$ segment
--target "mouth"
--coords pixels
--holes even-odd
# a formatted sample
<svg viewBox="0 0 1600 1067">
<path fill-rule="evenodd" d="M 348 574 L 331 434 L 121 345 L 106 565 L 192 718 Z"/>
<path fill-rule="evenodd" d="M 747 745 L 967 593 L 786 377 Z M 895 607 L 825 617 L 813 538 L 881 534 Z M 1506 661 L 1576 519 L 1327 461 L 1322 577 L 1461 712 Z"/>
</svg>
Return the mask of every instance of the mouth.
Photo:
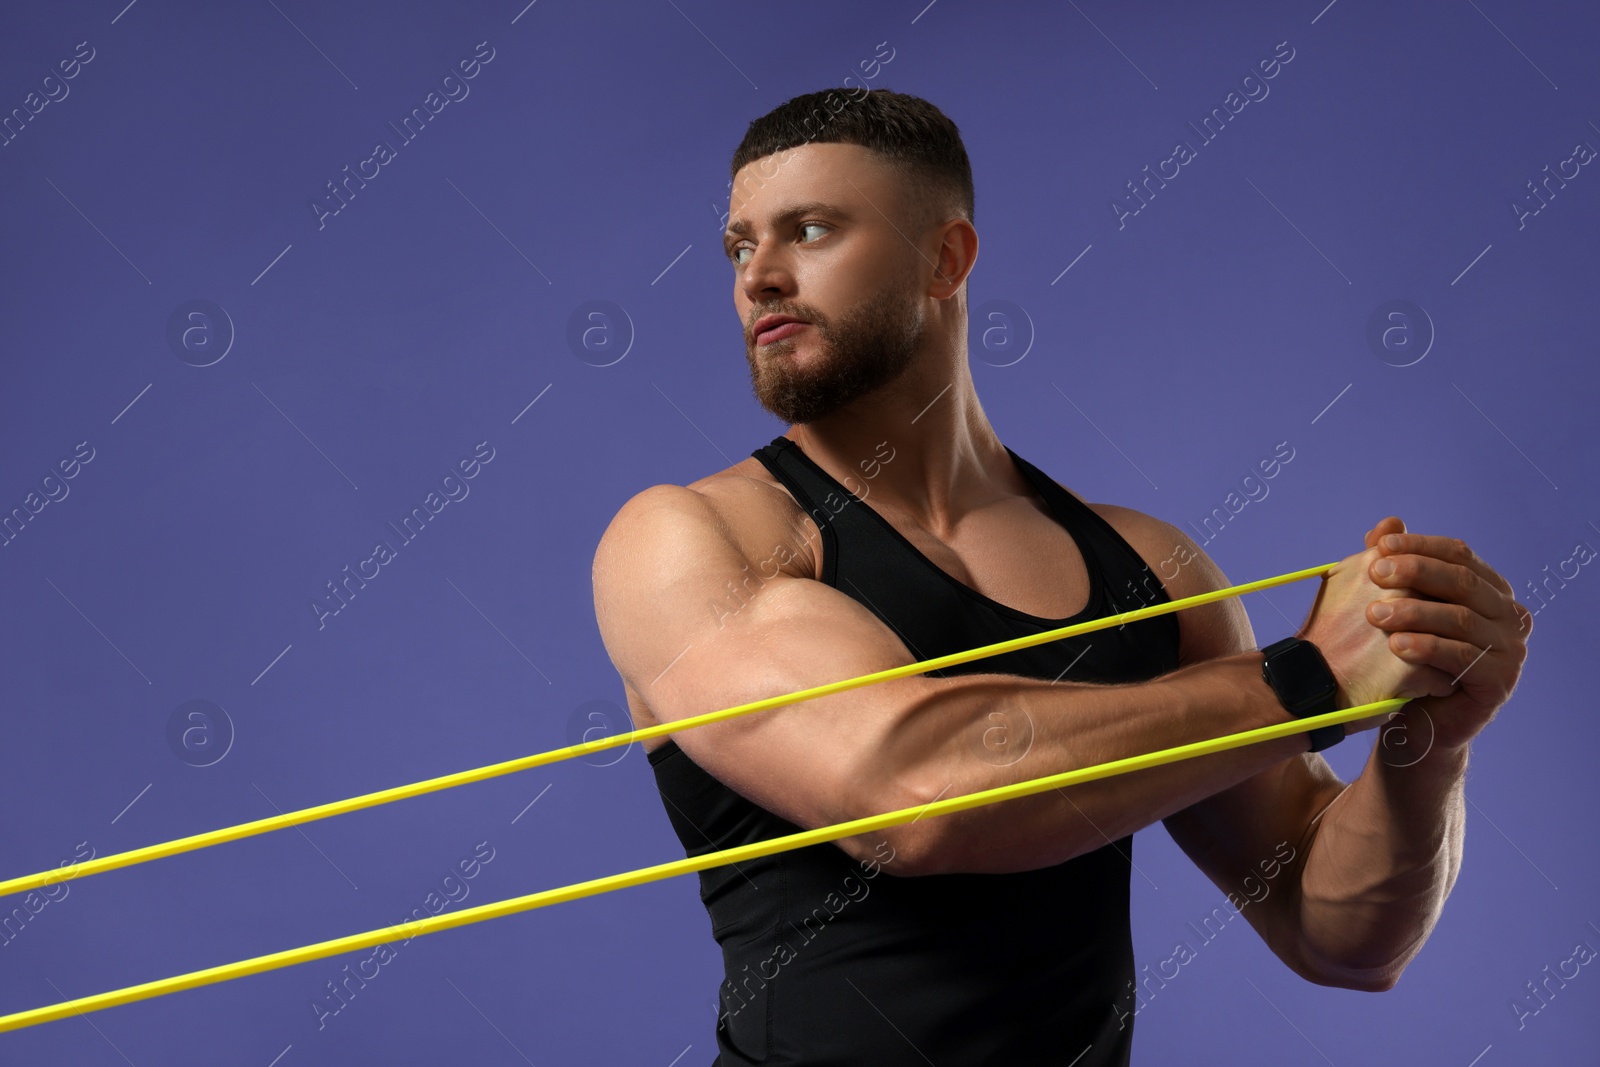
<svg viewBox="0 0 1600 1067">
<path fill-rule="evenodd" d="M 769 316 L 759 320 L 753 332 L 755 344 L 761 347 L 786 339 L 810 325 L 810 324 L 790 316 Z"/>
</svg>

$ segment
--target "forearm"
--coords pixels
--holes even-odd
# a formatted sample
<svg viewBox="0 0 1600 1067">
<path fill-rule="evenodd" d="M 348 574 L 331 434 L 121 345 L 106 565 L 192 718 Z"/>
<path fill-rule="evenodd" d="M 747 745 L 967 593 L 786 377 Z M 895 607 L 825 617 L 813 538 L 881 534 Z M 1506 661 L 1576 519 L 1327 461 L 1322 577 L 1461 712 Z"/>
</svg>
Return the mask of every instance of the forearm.
<svg viewBox="0 0 1600 1067">
<path fill-rule="evenodd" d="M 897 727 L 875 761 L 883 780 L 916 783 L 912 794 L 923 801 L 969 793 L 1290 720 L 1261 676 L 1261 653 L 1254 651 L 1209 660 L 1145 682 L 1123 685 L 1054 684 L 995 673 L 934 680 L 945 688 Z M 1004 873 L 1048 866 L 1096 849 L 1307 750 L 1306 735 L 1295 735 L 939 817 L 900 828 L 896 849 L 911 854 L 901 871 L 918 874 L 956 872 Z"/>
<path fill-rule="evenodd" d="M 1389 989 L 1430 933 L 1459 870 L 1465 827 L 1464 786 L 1468 749 L 1434 749 L 1414 765 L 1393 766 L 1381 759 L 1382 748 L 1376 746 L 1363 773 L 1338 796 L 1312 828 L 1299 878 L 1299 971 L 1316 980 L 1370 990 Z"/>
</svg>

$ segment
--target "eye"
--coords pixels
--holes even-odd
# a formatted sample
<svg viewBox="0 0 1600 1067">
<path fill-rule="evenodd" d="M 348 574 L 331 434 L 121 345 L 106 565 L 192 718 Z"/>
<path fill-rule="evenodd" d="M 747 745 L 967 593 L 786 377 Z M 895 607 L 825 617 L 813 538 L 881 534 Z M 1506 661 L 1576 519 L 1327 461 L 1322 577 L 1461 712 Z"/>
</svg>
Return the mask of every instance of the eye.
<svg viewBox="0 0 1600 1067">
<path fill-rule="evenodd" d="M 750 246 L 741 244 L 728 249 L 727 255 L 735 265 L 744 265 L 747 261 L 740 258 L 740 253 L 751 251 Z M 820 230 L 826 233 L 832 229 L 826 224 L 811 222 L 801 224 L 800 229 L 802 233 L 808 230 Z"/>
</svg>

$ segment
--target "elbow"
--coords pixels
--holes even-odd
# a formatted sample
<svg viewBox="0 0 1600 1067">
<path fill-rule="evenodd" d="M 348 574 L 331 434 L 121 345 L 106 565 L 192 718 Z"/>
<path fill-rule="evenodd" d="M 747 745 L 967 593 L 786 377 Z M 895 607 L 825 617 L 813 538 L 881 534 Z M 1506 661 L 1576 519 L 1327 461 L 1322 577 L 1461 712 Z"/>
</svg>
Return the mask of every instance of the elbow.
<svg viewBox="0 0 1600 1067">
<path fill-rule="evenodd" d="M 1316 984 L 1334 988 L 1376 993 L 1387 992 L 1395 987 L 1404 968 L 1403 963 L 1380 968 L 1360 969 L 1302 971 L 1302 976 Z"/>
<path fill-rule="evenodd" d="M 1385 972 L 1382 977 L 1364 980 L 1358 984 L 1346 985 L 1342 988 L 1348 988 L 1360 991 L 1377 993 L 1386 992 L 1394 988 L 1398 981 L 1403 967 Z"/>
<path fill-rule="evenodd" d="M 1303 921 L 1291 940 L 1292 948 L 1282 956 L 1292 969 L 1315 984 L 1378 994 L 1393 989 L 1412 960 L 1420 953 L 1437 920 L 1439 897 L 1430 908 L 1419 910 L 1409 906 L 1416 897 L 1388 894 L 1380 898 L 1388 912 L 1375 912 L 1372 902 L 1354 909 L 1334 907 L 1309 929 Z"/>
<path fill-rule="evenodd" d="M 1375 993 L 1387 992 L 1394 988 L 1413 954 L 1403 954 L 1378 963 L 1352 960 L 1337 961 L 1311 955 L 1303 950 L 1297 957 L 1286 961 L 1292 969 L 1303 978 L 1315 984 L 1328 987 Z"/>
<path fill-rule="evenodd" d="M 948 866 L 948 851 L 943 818 L 920 818 L 840 840 L 838 845 L 854 859 L 861 863 L 869 875 L 883 873 L 899 877 L 918 877 L 944 872 Z M 878 790 L 852 807 L 851 819 L 867 818 L 893 811 L 925 807 L 937 797 L 931 791 L 925 795 L 914 789 Z"/>
<path fill-rule="evenodd" d="M 893 862 L 884 864 L 882 868 L 885 872 L 900 877 L 922 877 L 946 872 L 946 851 L 941 845 L 938 820 L 918 821 L 889 829 L 887 835 L 888 853 L 893 856 Z"/>
<path fill-rule="evenodd" d="M 837 843 L 842 850 L 862 866 L 864 878 L 884 874 L 899 877 L 917 877 L 941 872 L 935 860 L 937 848 L 930 840 L 930 835 L 918 824 L 908 824 L 840 839 Z"/>
<path fill-rule="evenodd" d="M 841 847 L 854 858 L 866 864 L 876 860 L 883 872 L 904 878 L 961 873 L 1005 874 L 1033 870 L 1072 859 L 1106 846 L 1105 836 L 1090 838 L 1093 826 L 1083 819 L 1082 834 L 1069 834 L 1053 826 L 1048 848 L 1041 846 L 1038 834 L 1030 835 L 1024 820 L 1012 820 L 1002 827 L 983 819 L 980 813 L 967 810 L 916 819 L 840 841 Z M 878 794 L 873 802 L 854 808 L 856 819 L 891 811 L 922 810 L 951 792 L 948 784 L 935 789 L 902 788 Z M 1017 806 L 1031 804 L 1037 797 L 1010 801 Z"/>
</svg>

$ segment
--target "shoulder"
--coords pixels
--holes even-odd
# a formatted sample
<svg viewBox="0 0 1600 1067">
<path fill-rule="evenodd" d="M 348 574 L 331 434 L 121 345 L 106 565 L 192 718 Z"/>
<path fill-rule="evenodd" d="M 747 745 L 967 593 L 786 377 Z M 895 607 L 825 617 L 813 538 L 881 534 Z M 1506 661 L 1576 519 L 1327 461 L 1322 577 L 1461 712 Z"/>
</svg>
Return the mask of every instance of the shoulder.
<svg viewBox="0 0 1600 1067">
<path fill-rule="evenodd" d="M 732 577 L 738 575 L 740 562 L 806 577 L 813 576 L 814 537 L 807 536 L 806 523 L 814 535 L 815 527 L 789 494 L 754 457 L 685 485 L 665 483 L 644 488 L 626 501 L 609 522 L 595 550 L 594 571 L 597 593 L 603 579 L 613 572 L 631 574 L 642 567 L 658 584 L 668 582 L 677 565 L 693 562 L 687 557 L 714 551 L 725 563 L 735 560 Z M 775 554 L 783 558 L 768 563 Z"/>
<path fill-rule="evenodd" d="M 601 638 L 623 681 L 631 717 L 640 728 L 659 720 L 642 695 L 683 650 L 683 641 L 711 621 L 737 613 L 779 578 L 814 578 L 813 540 L 806 533 L 807 516 L 755 458 L 685 485 L 665 483 L 649 486 L 626 500 L 610 520 L 595 547 L 591 576 L 595 615 Z"/>
<path fill-rule="evenodd" d="M 1067 487 L 1062 487 L 1101 517 L 1134 549 L 1156 576 L 1171 599 L 1177 600 L 1228 587 L 1233 584 L 1220 568 L 1188 534 L 1175 525 L 1135 509 L 1109 503 L 1091 503 Z M 1236 596 L 1224 600 L 1179 611 L 1180 639 L 1180 663 L 1184 665 L 1257 647 L 1245 608 Z"/>
</svg>

